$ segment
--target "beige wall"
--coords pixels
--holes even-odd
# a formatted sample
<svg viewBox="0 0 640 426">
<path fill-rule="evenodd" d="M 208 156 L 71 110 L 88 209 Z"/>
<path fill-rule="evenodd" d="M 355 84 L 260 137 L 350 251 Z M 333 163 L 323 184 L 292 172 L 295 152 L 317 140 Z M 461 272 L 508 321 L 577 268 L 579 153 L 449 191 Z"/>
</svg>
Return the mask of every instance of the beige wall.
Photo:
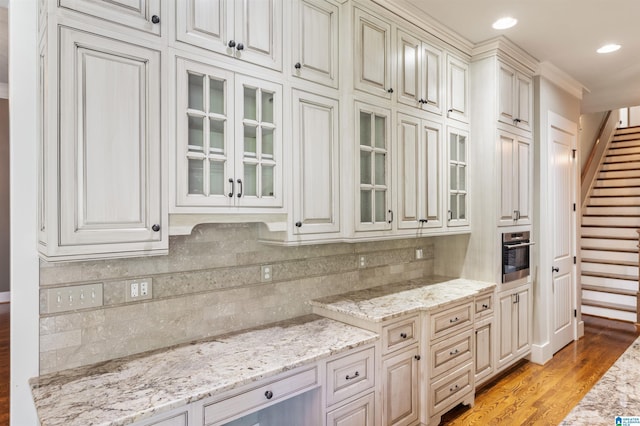
<svg viewBox="0 0 640 426">
<path fill-rule="evenodd" d="M 434 268 L 434 243 L 429 239 L 410 239 L 350 244 L 346 243 L 296 247 L 280 247 L 262 244 L 257 239 L 257 224 L 217 224 L 198 226 L 190 236 L 171 237 L 169 256 L 40 265 L 41 304 L 40 309 L 40 374 L 51 372 L 190 341 L 310 313 L 307 301 L 314 298 L 430 275 Z M 104 307 L 73 313 L 47 315 L 44 295 L 46 287 L 101 282 L 104 286 Z M 125 303 L 126 278 L 153 277 L 153 298 L 150 302 Z M 273 282 L 265 283 L 260 282 L 260 267 L 266 264 L 273 265 Z M 424 249 L 424 260 L 414 261 L 416 246 Z M 359 254 L 365 254 L 367 267 L 358 268 Z"/>
<path fill-rule="evenodd" d="M 10 196 L 9 141 L 9 107 L 7 99 L 0 99 L 0 292 L 10 292 L 10 212 L 9 208 Z"/>
<path fill-rule="evenodd" d="M 580 169 L 582 171 L 594 145 L 601 126 L 606 115 L 606 112 L 600 112 L 596 113 L 582 114 L 580 117 L 579 135 Z"/>
</svg>

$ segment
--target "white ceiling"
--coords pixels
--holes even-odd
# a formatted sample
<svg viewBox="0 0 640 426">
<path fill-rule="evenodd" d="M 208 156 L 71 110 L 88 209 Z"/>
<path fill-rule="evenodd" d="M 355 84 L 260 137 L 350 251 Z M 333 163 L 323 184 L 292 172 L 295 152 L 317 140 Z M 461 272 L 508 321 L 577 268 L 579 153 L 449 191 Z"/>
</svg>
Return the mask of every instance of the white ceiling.
<svg viewBox="0 0 640 426">
<path fill-rule="evenodd" d="M 542 62 L 547 61 L 571 76 L 585 87 L 582 108 L 583 112 L 595 112 L 622 107 L 640 105 L 640 0 L 404 0 L 408 4 L 419 9 L 473 43 L 478 43 L 501 35 L 505 36 Z M 507 15 L 514 17 L 519 21 L 515 27 L 502 31 L 494 30 L 490 25 L 497 19 Z M 596 49 L 606 43 L 615 43 L 623 45 L 619 51 L 605 55 L 596 54 Z"/>
</svg>

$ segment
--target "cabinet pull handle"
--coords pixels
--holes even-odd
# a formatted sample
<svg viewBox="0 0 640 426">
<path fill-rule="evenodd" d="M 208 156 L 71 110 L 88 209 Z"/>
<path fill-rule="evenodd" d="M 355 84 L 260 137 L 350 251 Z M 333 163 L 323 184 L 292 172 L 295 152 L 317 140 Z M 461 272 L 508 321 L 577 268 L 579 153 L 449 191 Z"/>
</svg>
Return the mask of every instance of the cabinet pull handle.
<svg viewBox="0 0 640 426">
<path fill-rule="evenodd" d="M 453 112 L 453 108 L 451 108 L 447 110 L 448 113 L 452 113 Z"/>
<path fill-rule="evenodd" d="M 405 333 L 401 333 L 400 336 L 401 338 L 405 339 L 407 338 L 407 334 Z"/>
<path fill-rule="evenodd" d="M 265 393 L 266 400 L 267 399 L 271 399 L 273 396 L 273 392 L 268 390 Z"/>
<path fill-rule="evenodd" d="M 242 43 L 238 43 L 236 47 L 236 48 L 238 51 L 242 51 L 244 49 L 244 45 Z"/>
<path fill-rule="evenodd" d="M 459 350 L 457 349 L 453 350 L 455 351 L 450 351 L 450 355 L 455 355 L 459 353 Z"/>
<path fill-rule="evenodd" d="M 348 375 L 344 378 L 347 380 L 351 380 L 355 378 L 359 377 L 359 373 L 357 370 L 354 375 L 350 376 Z"/>
<path fill-rule="evenodd" d="M 517 214 L 517 210 L 514 210 L 512 215 L 512 219 L 515 220 L 519 219 L 518 218 Z"/>
<path fill-rule="evenodd" d="M 158 24 L 160 21 L 160 17 L 157 15 L 153 15 L 151 18 L 151 22 L 154 24 Z"/>
<path fill-rule="evenodd" d="M 419 223 L 422 225 L 426 224 L 427 222 L 428 224 L 428 219 L 419 219 Z"/>
<path fill-rule="evenodd" d="M 459 318 L 457 317 L 450 319 L 450 323 L 454 323 L 459 321 Z"/>
<path fill-rule="evenodd" d="M 421 358 L 421 356 L 419 355 L 415 355 L 414 358 L 415 360 L 419 361 Z"/>
<path fill-rule="evenodd" d="M 512 121 L 514 121 L 514 125 L 515 123 L 516 125 L 522 121 L 521 119 L 517 118 L 516 118 Z"/>
<path fill-rule="evenodd" d="M 489 307 L 489 305 L 487 304 L 482 304 L 482 308 L 484 309 L 488 309 Z"/>
<path fill-rule="evenodd" d="M 237 183 L 239 184 L 239 191 L 237 195 L 238 198 L 241 198 L 243 193 L 243 184 L 241 179 L 237 179 Z"/>
<path fill-rule="evenodd" d="M 294 68 L 299 70 L 300 68 L 301 70 L 302 66 L 300 62 L 297 62 L 294 66 Z"/>
<path fill-rule="evenodd" d="M 449 209 L 447 214 L 448 216 L 448 221 L 451 221 L 453 217 L 452 215 L 452 211 L 450 210 Z"/>
<path fill-rule="evenodd" d="M 392 210 L 388 210 L 388 212 L 390 215 L 390 220 L 388 220 L 389 225 L 390 224 L 392 223 L 394 219 L 394 215 Z"/>
<path fill-rule="evenodd" d="M 233 196 L 235 192 L 235 184 L 233 178 L 229 178 L 228 181 L 231 185 L 231 192 L 228 193 L 228 197 L 230 198 L 233 197 Z"/>
<path fill-rule="evenodd" d="M 237 47 L 236 46 L 236 42 L 234 40 L 230 40 L 228 43 L 228 47 L 231 48 Z"/>
<path fill-rule="evenodd" d="M 154 232 L 158 232 L 161 228 L 159 224 L 153 224 L 151 228 Z"/>
<path fill-rule="evenodd" d="M 452 393 L 458 390 L 459 389 L 459 385 L 456 384 L 456 385 L 450 388 L 450 392 Z"/>
<path fill-rule="evenodd" d="M 302 222 L 301 221 L 297 221 L 296 223 L 295 221 L 295 226 L 299 228 L 303 227 L 302 226 Z"/>
</svg>

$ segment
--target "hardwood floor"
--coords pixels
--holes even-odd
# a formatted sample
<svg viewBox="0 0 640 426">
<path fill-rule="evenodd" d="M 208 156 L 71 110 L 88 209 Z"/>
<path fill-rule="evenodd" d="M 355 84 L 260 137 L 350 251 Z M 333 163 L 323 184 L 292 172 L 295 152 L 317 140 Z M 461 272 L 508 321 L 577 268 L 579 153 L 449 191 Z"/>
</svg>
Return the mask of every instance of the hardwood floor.
<svg viewBox="0 0 640 426">
<path fill-rule="evenodd" d="M 558 425 L 615 361 L 640 334 L 633 324 L 593 317 L 583 316 L 585 324 L 585 334 L 583 338 L 570 344 L 557 353 L 548 363 L 543 366 L 524 361 L 516 365 L 506 374 L 501 375 L 477 391 L 474 408 L 458 406 L 444 416 L 440 425 L 537 425 Z"/>
<path fill-rule="evenodd" d="M 9 398 L 10 388 L 9 384 L 10 378 L 10 369 L 9 365 L 10 361 L 10 304 L 0 304 L 0 425 L 9 425 Z"/>
</svg>

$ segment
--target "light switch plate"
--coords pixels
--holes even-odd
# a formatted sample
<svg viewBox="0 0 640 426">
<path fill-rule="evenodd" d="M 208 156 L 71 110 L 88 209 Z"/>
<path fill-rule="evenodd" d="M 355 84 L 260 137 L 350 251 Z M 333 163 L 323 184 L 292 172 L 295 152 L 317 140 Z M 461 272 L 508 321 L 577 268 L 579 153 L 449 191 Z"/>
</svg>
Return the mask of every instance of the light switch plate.
<svg viewBox="0 0 640 426">
<path fill-rule="evenodd" d="M 57 288 L 50 288 L 46 290 L 47 298 L 47 313 L 56 313 L 84 309 L 103 305 L 103 283 L 90 284 Z"/>
</svg>

